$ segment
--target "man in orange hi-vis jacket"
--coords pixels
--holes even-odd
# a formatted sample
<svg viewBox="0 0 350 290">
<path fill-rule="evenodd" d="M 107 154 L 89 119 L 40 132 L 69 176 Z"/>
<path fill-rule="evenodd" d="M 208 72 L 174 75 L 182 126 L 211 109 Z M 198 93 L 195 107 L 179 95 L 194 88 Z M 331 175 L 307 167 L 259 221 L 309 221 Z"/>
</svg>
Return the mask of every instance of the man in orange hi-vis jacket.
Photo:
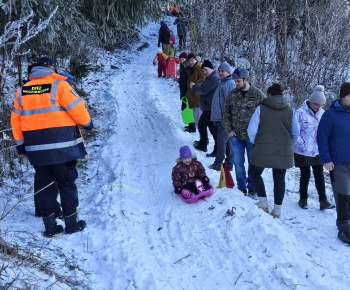
<svg viewBox="0 0 350 290">
<path fill-rule="evenodd" d="M 66 77 L 57 74 L 53 60 L 47 57 L 43 57 L 31 68 L 30 81 L 17 90 L 14 106 L 11 116 L 11 123 L 13 130 L 13 135 L 17 145 L 18 154 L 27 154 L 29 160 L 36 172 L 37 190 L 44 189 L 37 194 L 39 210 L 43 217 L 45 228 L 44 237 L 51 237 L 63 231 L 63 227 L 57 224 L 55 218 L 55 204 L 58 192 L 53 185 L 45 187 L 56 180 L 60 192 L 61 204 L 65 221 L 65 230 L 68 234 L 82 231 L 86 225 L 85 221 L 78 219 L 77 215 L 78 199 L 75 181 L 78 176 L 76 165 L 76 160 L 85 157 L 86 153 L 78 125 L 82 125 L 87 130 L 93 129 L 93 123 L 83 101 L 72 87 L 65 81 Z"/>
</svg>

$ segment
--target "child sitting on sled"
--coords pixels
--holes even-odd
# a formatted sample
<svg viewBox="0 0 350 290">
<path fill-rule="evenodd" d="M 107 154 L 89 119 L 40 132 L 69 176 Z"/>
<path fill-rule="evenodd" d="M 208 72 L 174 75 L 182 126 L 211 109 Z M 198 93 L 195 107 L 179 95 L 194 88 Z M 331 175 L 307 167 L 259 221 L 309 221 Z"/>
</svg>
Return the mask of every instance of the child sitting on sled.
<svg viewBox="0 0 350 290">
<path fill-rule="evenodd" d="M 205 170 L 201 162 L 198 161 L 195 155 L 193 157 L 191 150 L 188 146 L 184 146 L 180 148 L 180 158 L 176 160 L 177 164 L 172 170 L 172 177 L 173 185 L 175 189 L 175 193 L 179 194 L 181 193 L 185 198 L 189 198 L 206 190 L 204 184 L 209 184 L 209 179 L 206 175 Z"/>
<path fill-rule="evenodd" d="M 153 61 L 153 65 L 156 65 L 156 60 L 158 60 L 158 77 L 162 77 L 162 72 L 164 77 L 166 76 L 166 59 L 170 58 L 169 57 L 163 53 L 161 49 L 158 49 L 158 52 L 156 56 Z"/>
</svg>

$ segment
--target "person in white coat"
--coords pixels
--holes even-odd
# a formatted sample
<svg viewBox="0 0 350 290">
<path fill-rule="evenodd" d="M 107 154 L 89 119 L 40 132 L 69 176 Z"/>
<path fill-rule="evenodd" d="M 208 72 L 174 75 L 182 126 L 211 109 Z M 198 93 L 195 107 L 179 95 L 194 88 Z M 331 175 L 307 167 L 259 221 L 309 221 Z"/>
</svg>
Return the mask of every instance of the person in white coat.
<svg viewBox="0 0 350 290">
<path fill-rule="evenodd" d="M 317 134 L 318 125 L 324 112 L 322 108 L 326 101 L 324 93 L 324 87 L 321 85 L 317 85 L 314 90 L 314 91 L 309 97 L 309 99 L 305 100 L 297 111 L 297 117 L 300 128 L 300 135 L 298 142 L 294 143 L 294 153 L 295 167 L 300 167 L 300 195 L 299 206 L 304 209 L 308 209 L 308 205 L 307 201 L 308 197 L 308 186 L 312 169 L 315 180 L 316 189 L 319 196 L 320 210 L 334 208 L 335 206 L 328 201 L 326 196 L 324 175 L 323 170 L 323 165 L 320 157 L 316 138 Z"/>
</svg>

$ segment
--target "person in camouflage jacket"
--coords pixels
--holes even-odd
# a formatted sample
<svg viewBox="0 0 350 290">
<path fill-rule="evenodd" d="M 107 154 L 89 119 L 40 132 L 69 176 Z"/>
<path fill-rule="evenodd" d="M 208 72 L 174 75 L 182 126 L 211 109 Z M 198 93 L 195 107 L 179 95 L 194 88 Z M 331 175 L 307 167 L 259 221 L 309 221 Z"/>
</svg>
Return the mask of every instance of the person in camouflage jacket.
<svg viewBox="0 0 350 290">
<path fill-rule="evenodd" d="M 247 151 L 248 161 L 248 169 L 249 167 L 252 144 L 249 139 L 247 129 L 251 118 L 255 110 L 263 99 L 267 97 L 258 89 L 250 84 L 248 81 L 249 74 L 247 70 L 243 68 L 237 68 L 232 75 L 236 85 L 236 88 L 230 92 L 226 99 L 224 109 L 224 127 L 230 138 L 231 151 L 233 155 L 233 160 L 235 168 L 238 189 L 247 195 L 247 186 L 250 196 L 257 199 L 254 187 L 249 171 L 248 172 L 248 178 L 246 177 L 245 160 L 245 151 Z"/>
</svg>

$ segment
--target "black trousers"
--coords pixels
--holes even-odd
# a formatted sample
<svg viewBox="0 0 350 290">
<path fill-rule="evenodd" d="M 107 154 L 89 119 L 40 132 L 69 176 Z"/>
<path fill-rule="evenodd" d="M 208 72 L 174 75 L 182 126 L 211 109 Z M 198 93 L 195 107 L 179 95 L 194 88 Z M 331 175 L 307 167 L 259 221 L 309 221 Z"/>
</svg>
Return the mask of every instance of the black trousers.
<svg viewBox="0 0 350 290">
<path fill-rule="evenodd" d="M 182 97 L 180 95 L 181 106 L 181 111 L 182 111 L 186 108 L 186 104 L 181 100 Z"/>
<path fill-rule="evenodd" d="M 190 183 L 189 183 L 185 185 L 184 185 L 182 189 L 186 189 L 190 191 L 196 195 L 198 194 L 198 191 L 196 187 L 194 182 Z"/>
<path fill-rule="evenodd" d="M 211 111 L 203 111 L 200 117 L 198 124 L 198 128 L 200 135 L 199 146 L 203 148 L 207 148 L 207 144 L 208 134 L 207 129 L 208 127 L 211 134 L 212 134 L 215 142 L 214 151 L 217 147 L 217 131 L 216 127 L 212 121 L 210 121 Z"/>
<path fill-rule="evenodd" d="M 286 169 L 279 169 L 273 168 L 274 192 L 274 203 L 277 205 L 282 205 L 282 203 L 284 198 L 285 190 L 285 179 Z M 266 197 L 266 193 L 263 179 L 262 179 L 261 175 L 264 170 L 264 168 L 256 166 L 252 164 L 251 163 L 249 168 L 252 180 L 256 191 L 259 197 Z"/>
<path fill-rule="evenodd" d="M 36 173 L 36 179 L 37 189 L 40 190 L 52 182 L 56 181 L 60 193 L 62 210 L 64 216 L 70 216 L 76 212 L 78 204 L 77 188 L 75 184 L 78 174 L 76 167 L 77 162 L 75 160 L 69 162 L 50 165 L 38 166 L 34 166 Z M 40 213 L 43 217 L 47 217 L 55 212 L 56 201 L 58 193 L 54 186 L 50 186 L 36 194 Z"/>
<path fill-rule="evenodd" d="M 314 178 L 315 178 L 315 183 L 316 187 L 319 197 L 319 201 L 322 201 L 327 200 L 325 188 L 325 183 L 323 169 L 323 165 L 319 165 L 315 166 L 312 166 Z M 311 174 L 311 171 L 310 166 L 302 166 L 304 167 L 300 167 L 301 174 L 300 179 L 300 199 L 307 199 L 308 197 L 308 187 Z"/>
<path fill-rule="evenodd" d="M 186 35 L 178 35 L 179 39 L 179 43 L 180 49 L 185 48 L 186 44 Z"/>
<path fill-rule="evenodd" d="M 59 202 L 56 199 L 55 210 L 55 214 L 56 216 L 60 216 L 62 213 L 61 207 Z M 37 198 L 37 194 L 34 195 L 35 215 L 41 215 L 41 212 L 40 214 Z M 35 194 L 38 190 L 37 179 L 37 175 L 35 172 L 34 183 L 34 192 Z M 57 182 L 50 186 L 53 186 L 54 188 L 54 189 L 58 194 L 58 189 Z"/>
</svg>

